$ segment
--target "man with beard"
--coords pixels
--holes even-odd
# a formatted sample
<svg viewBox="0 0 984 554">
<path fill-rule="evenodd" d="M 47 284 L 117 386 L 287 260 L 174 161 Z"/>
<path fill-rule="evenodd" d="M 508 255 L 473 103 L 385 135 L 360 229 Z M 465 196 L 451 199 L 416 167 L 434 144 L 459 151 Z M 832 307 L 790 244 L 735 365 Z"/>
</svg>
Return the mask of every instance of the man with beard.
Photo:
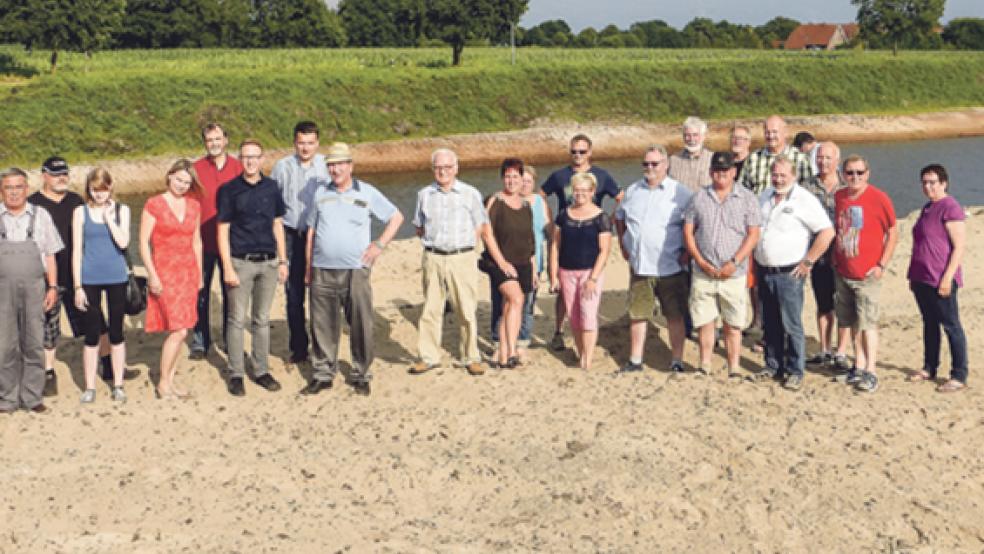
<svg viewBox="0 0 984 554">
<path fill-rule="evenodd" d="M 710 167 L 712 152 L 704 146 L 707 130 L 707 124 L 701 119 L 691 116 L 686 119 L 683 124 L 683 150 L 671 156 L 669 160 L 669 177 L 679 182 L 695 192 L 711 184 Z"/>
</svg>

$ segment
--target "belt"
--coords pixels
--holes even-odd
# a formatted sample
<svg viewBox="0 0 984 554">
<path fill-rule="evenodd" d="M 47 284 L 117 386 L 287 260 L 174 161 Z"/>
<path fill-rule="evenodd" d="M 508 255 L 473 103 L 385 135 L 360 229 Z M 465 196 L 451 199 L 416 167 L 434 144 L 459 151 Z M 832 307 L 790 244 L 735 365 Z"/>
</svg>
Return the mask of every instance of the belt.
<svg viewBox="0 0 984 554">
<path fill-rule="evenodd" d="M 247 253 L 243 254 L 237 255 L 232 255 L 232 257 L 246 261 L 251 261 L 255 262 L 264 261 L 268 261 L 276 258 L 276 254 L 270 253 Z"/>
<path fill-rule="evenodd" d="M 446 250 L 439 249 L 432 247 L 425 246 L 424 249 L 429 252 L 440 255 L 453 255 L 473 251 L 475 247 L 467 247 L 458 249 Z"/>
<path fill-rule="evenodd" d="M 783 274 L 792 272 L 799 264 L 793 264 L 786 266 L 758 266 L 759 270 L 766 274 Z"/>
</svg>

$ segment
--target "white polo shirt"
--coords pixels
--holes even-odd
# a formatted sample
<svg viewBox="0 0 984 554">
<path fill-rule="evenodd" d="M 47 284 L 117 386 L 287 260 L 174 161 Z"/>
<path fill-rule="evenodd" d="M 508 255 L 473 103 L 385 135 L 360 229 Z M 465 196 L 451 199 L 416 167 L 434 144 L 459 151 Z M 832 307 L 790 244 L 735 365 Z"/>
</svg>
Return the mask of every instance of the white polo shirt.
<svg viewBox="0 0 984 554">
<path fill-rule="evenodd" d="M 832 224 L 824 208 L 816 197 L 795 183 L 782 201 L 776 203 L 774 187 L 768 186 L 759 197 L 762 219 L 762 228 L 761 237 L 754 251 L 755 260 L 758 265 L 769 267 L 782 267 L 797 264 L 804 259 L 814 235 L 824 229 L 832 228 Z"/>
</svg>

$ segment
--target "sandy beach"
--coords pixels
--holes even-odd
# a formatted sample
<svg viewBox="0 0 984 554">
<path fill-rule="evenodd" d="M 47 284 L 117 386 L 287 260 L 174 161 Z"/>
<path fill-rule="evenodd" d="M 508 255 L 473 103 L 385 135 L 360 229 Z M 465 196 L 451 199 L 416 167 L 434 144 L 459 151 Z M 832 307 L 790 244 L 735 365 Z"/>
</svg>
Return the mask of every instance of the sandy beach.
<svg viewBox="0 0 984 554">
<path fill-rule="evenodd" d="M 970 388 L 953 396 L 937 394 L 932 385 L 905 383 L 908 372 L 922 366 L 921 321 L 904 277 L 910 252 L 912 216 L 900 221 L 901 241 L 882 288 L 881 388 L 873 395 L 857 394 L 822 371 L 808 371 L 803 391 L 792 393 L 775 384 L 734 383 L 723 378 L 723 352 L 717 352 L 711 378 L 669 376 L 665 327 L 651 328 L 643 374 L 613 376 L 627 354 L 626 263 L 614 254 L 607 268 L 600 346 L 592 371 L 576 370 L 573 352 L 556 353 L 541 346 L 552 330 L 551 317 L 538 317 L 530 364 L 518 370 L 492 370 L 479 378 L 450 367 L 418 377 L 406 374 L 416 350 L 416 325 L 422 300 L 419 243 L 413 239 L 392 244 L 373 271 L 378 351 L 372 397 L 357 396 L 338 378 L 334 389 L 312 398 L 298 396 L 311 367 L 288 365 L 283 293 L 278 293 L 273 318 L 272 372 L 285 389 L 271 394 L 248 381 L 246 398 L 230 398 L 218 372 L 226 365 L 220 353 L 200 362 L 182 361 L 177 378 L 197 395 L 190 401 L 157 401 L 152 394 L 162 335 L 144 336 L 139 317 L 128 322 L 129 365 L 141 374 L 127 385 L 129 403 L 115 406 L 101 385 L 95 405 L 80 406 L 80 342 L 64 339 L 57 366 L 61 393 L 47 402 L 53 413 L 42 416 L 22 412 L 0 418 L 0 552 L 523 552 L 979 552 L 984 550 L 984 417 L 977 361 L 984 357 L 975 329 L 984 323 L 984 289 L 975 277 L 983 271 L 984 208 L 972 208 L 968 226 L 967 287 L 959 293 L 971 357 Z M 806 322 L 810 352 L 816 346 L 812 296 L 807 292 Z M 744 348 L 741 363 L 749 372 L 761 366 L 760 356 Z M 553 297 L 541 294 L 538 310 L 552 314 Z M 486 300 L 479 310 L 485 337 L 490 309 Z M 449 321 L 444 344 L 453 349 L 457 335 Z M 696 345 L 688 342 L 685 363 L 696 363 Z M 949 370 L 946 350 L 941 377 Z"/>
</svg>

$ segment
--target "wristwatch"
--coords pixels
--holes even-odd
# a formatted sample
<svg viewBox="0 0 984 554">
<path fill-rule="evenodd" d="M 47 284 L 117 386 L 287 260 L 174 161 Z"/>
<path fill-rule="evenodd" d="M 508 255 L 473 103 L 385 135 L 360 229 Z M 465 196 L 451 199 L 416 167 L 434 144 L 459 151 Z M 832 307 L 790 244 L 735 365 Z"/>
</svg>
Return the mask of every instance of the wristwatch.
<svg viewBox="0 0 984 554">
<path fill-rule="evenodd" d="M 381 250 L 385 249 L 386 245 L 381 242 L 383 241 L 377 240 L 372 242 Z"/>
<path fill-rule="evenodd" d="M 807 266 L 805 267 L 811 268 L 813 267 L 815 262 L 808 259 L 809 258 L 803 258 L 802 263 Z"/>
</svg>

